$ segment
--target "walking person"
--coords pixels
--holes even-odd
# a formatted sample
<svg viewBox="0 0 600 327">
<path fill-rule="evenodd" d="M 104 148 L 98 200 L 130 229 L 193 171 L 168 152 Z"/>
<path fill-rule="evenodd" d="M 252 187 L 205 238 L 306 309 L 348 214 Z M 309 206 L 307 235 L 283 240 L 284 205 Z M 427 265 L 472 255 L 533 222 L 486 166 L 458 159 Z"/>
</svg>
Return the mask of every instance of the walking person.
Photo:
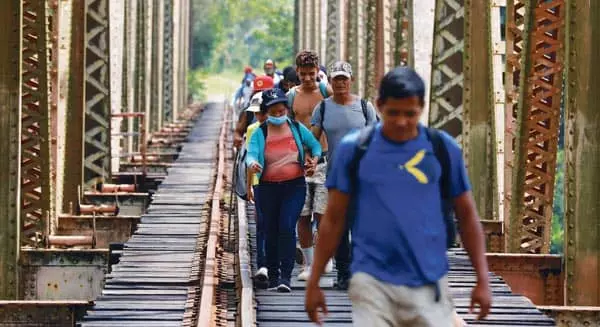
<svg viewBox="0 0 600 327">
<path fill-rule="evenodd" d="M 489 313 L 491 298 L 483 231 L 474 203 L 460 147 L 448 134 L 418 124 L 424 105 L 425 84 L 414 70 L 405 67 L 395 69 L 384 76 L 380 83 L 377 105 L 383 121 L 349 134 L 342 139 L 336 150 L 326 184 L 329 190 L 328 206 L 319 228 L 320 235 L 310 279 L 307 285 L 305 307 L 311 321 L 320 323 L 319 309 L 326 312 L 327 308 L 323 294 L 319 287 L 319 280 L 327 261 L 334 253 L 347 224 L 351 225 L 353 254 L 351 266 L 352 275 L 348 292 L 352 303 L 354 326 L 372 326 L 451 327 L 454 322 L 453 304 L 449 291 L 447 275 L 449 268 L 446 252 L 449 242 L 449 213 L 446 208 L 453 207 L 458 221 L 461 239 L 475 269 L 477 282 L 472 292 L 471 309 L 478 304 L 480 308 L 478 318 L 483 318 Z"/>
<path fill-rule="evenodd" d="M 317 82 L 318 74 L 320 70 L 318 55 L 312 51 L 305 50 L 298 53 L 296 57 L 296 71 L 301 84 L 288 92 L 288 104 L 291 109 L 290 116 L 294 119 L 310 129 L 310 122 L 314 108 L 321 101 L 330 96 L 332 92 L 325 81 Z M 303 270 L 298 274 L 298 280 L 306 281 L 309 275 L 313 256 L 313 246 L 312 217 L 318 222 L 325 209 L 327 194 L 325 186 L 325 175 L 326 167 L 325 158 L 321 157 L 317 165 L 314 176 L 307 177 L 307 193 L 297 226 L 299 240 L 304 266 Z M 319 140 L 325 157 L 328 149 L 326 138 L 322 136 Z M 328 271 L 332 269 L 332 264 L 328 263 Z"/>
<path fill-rule="evenodd" d="M 266 263 L 266 244 L 266 227 L 265 220 L 261 212 L 260 202 L 261 198 L 258 188 L 259 179 L 248 167 L 247 178 L 248 201 L 254 202 L 255 210 L 256 234 L 256 256 L 257 270 L 254 278 L 256 286 L 263 289 L 268 287 L 268 271 Z M 246 140 L 246 147 L 248 147 L 253 133 L 267 118 L 266 112 L 261 111 L 262 101 L 262 92 L 257 92 L 250 101 L 250 105 L 246 111 L 252 112 L 257 121 L 248 126 L 245 136 Z"/>
<path fill-rule="evenodd" d="M 371 103 L 351 93 L 351 89 L 353 81 L 352 68 L 348 62 L 339 61 L 332 64 L 329 70 L 329 82 L 333 91 L 333 96 L 323 100 L 314 108 L 311 121 L 311 130 L 316 138 L 320 138 L 325 131 L 328 147 L 328 151 L 326 157 L 329 164 L 342 138 L 351 131 L 374 123 L 378 120 L 375 110 Z M 338 289 L 347 290 L 350 274 L 349 267 L 351 254 L 349 229 L 345 229 L 335 256 L 337 272 L 337 281 L 334 286 Z"/>
<path fill-rule="evenodd" d="M 261 111 L 267 115 L 267 120 L 258 127 L 252 134 L 248 148 L 246 163 L 252 173 L 256 174 L 259 179 L 258 192 L 260 199 L 259 203 L 262 217 L 265 221 L 266 231 L 266 263 L 268 271 L 269 288 L 282 292 L 291 292 L 291 276 L 294 265 L 296 242 L 295 227 L 304 202 L 306 190 L 305 173 L 310 176 L 314 171 L 318 159 L 321 155 L 321 146 L 308 128 L 288 118 L 287 96 L 279 89 L 263 91 Z M 304 151 L 305 146 L 311 153 Z"/>
</svg>

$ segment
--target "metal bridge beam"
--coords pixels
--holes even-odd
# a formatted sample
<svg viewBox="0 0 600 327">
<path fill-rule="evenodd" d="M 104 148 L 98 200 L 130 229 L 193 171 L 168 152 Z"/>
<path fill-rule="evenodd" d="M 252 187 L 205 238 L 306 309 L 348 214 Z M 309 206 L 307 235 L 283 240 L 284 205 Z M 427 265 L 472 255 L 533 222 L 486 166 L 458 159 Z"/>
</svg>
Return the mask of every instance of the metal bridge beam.
<svg viewBox="0 0 600 327">
<path fill-rule="evenodd" d="M 585 0 L 570 0 L 566 7 L 567 47 L 566 51 L 567 97 L 565 115 L 566 119 L 565 156 L 565 245 L 567 286 L 566 291 L 566 305 L 600 306 L 600 193 L 598 187 L 600 180 L 600 118 L 598 107 L 600 101 L 600 71 L 597 61 L 600 45 L 600 2 Z"/>
<path fill-rule="evenodd" d="M 51 199 L 52 193 L 50 171 L 50 130 L 48 72 L 47 30 L 47 8 L 44 2 L 36 1 L 22 2 L 22 36 L 21 47 L 22 51 L 21 64 L 21 130 L 20 134 L 21 148 L 21 238 L 22 245 L 35 246 L 44 230 L 44 218 L 51 212 Z"/>
<path fill-rule="evenodd" d="M 164 0 L 164 4 L 163 19 L 164 23 L 163 38 L 163 64 L 162 66 L 163 70 L 162 75 L 163 99 L 162 97 L 163 105 L 163 118 L 165 122 L 171 122 L 174 120 L 173 113 L 173 55 L 174 51 L 173 42 L 173 32 L 174 27 L 173 22 L 173 0 Z"/>
<path fill-rule="evenodd" d="M 510 252 L 538 253 L 549 253 L 554 190 L 554 184 L 563 82 L 563 31 L 565 8 L 565 0 L 533 0 L 525 2 L 525 14 L 523 46 L 521 66 L 517 120 L 517 129 L 514 153 L 514 167 L 518 167 L 513 176 L 511 213 L 508 231 L 508 248 Z"/>
<path fill-rule="evenodd" d="M 5 26 L 0 32 L 0 42 L 5 47 L 0 53 L 0 140 L 0 151 L 1 155 L 0 163 L 0 224 L 0 299 L 16 299 L 19 287 L 18 282 L 18 265 L 20 246 L 19 234 L 20 220 L 20 207 L 19 202 L 21 185 L 20 180 L 20 169 L 21 155 L 20 150 L 21 99 L 20 95 L 21 85 L 21 69 L 20 65 L 22 32 L 20 27 L 22 19 L 22 9 L 20 0 L 8 0 L 0 2 L 0 18 Z"/>
<path fill-rule="evenodd" d="M 494 116 L 492 96 L 492 47 L 490 37 L 491 33 L 490 0 L 465 0 L 464 7 L 464 48 L 463 67 L 464 84 L 463 93 L 462 130 L 463 148 L 468 169 L 473 188 L 473 195 L 479 214 L 487 219 L 497 216 L 497 201 L 496 182 Z"/>
</svg>

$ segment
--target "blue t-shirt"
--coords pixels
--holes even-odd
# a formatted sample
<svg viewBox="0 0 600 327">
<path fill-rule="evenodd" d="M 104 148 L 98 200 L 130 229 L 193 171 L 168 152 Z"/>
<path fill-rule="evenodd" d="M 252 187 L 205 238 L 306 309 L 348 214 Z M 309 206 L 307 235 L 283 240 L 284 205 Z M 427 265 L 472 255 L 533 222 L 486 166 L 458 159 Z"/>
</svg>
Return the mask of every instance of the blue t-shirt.
<svg viewBox="0 0 600 327">
<path fill-rule="evenodd" d="M 399 144 L 384 137 L 379 122 L 367 151 L 360 161 L 356 191 L 351 182 L 350 166 L 357 143 L 359 131 L 352 132 L 343 138 L 334 156 L 331 170 L 327 178 L 326 187 L 353 195 L 354 207 L 351 211 L 355 213 L 352 229 L 352 246 L 353 250 L 351 272 L 364 272 L 383 282 L 413 287 L 435 283 L 448 272 L 448 263 L 446 255 L 446 230 L 441 207 L 441 196 L 438 182 L 441 175 L 441 167 L 434 154 L 432 145 L 427 136 L 424 126 L 419 125 L 419 135 L 414 139 Z M 471 189 L 460 147 L 447 133 L 442 133 L 442 138 L 448 150 L 451 164 L 451 196 L 456 197 Z"/>
</svg>

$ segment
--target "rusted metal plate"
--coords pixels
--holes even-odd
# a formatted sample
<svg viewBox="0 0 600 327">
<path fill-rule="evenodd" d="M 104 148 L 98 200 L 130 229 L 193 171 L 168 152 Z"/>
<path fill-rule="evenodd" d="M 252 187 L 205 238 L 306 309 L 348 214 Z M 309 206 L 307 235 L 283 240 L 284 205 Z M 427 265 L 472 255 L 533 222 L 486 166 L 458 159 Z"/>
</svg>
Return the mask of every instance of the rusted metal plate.
<svg viewBox="0 0 600 327">
<path fill-rule="evenodd" d="M 481 221 L 486 239 L 486 252 L 497 253 L 504 252 L 504 243 L 503 222 L 496 220 L 481 220 Z"/>
<path fill-rule="evenodd" d="M 52 327 L 75 326 L 76 320 L 81 318 L 87 308 L 91 306 L 89 302 L 85 301 L 0 301 L 0 327 L 39 326 Z"/>
<path fill-rule="evenodd" d="M 562 256 L 557 255 L 515 254 L 493 253 L 494 254 L 487 253 L 487 258 L 490 270 L 502 277 L 513 290 L 516 294 L 521 294 L 527 297 L 536 305 L 561 305 L 564 303 L 563 296 L 564 275 L 562 267 Z"/>
<path fill-rule="evenodd" d="M 132 234 L 135 227 L 142 217 L 139 216 L 96 216 L 96 248 L 108 248 L 110 243 L 122 243 L 128 240 Z M 59 217 L 58 235 L 92 235 L 93 229 L 93 216 L 82 216 L 64 215 Z"/>
<path fill-rule="evenodd" d="M 538 306 L 538 309 L 556 320 L 558 327 L 579 327 L 600 326 L 600 307 L 578 306 Z"/>
<path fill-rule="evenodd" d="M 23 299 L 50 300 L 94 300 L 101 292 L 108 265 L 108 250 L 66 250 L 44 249 L 23 249 L 21 253 L 21 294 Z"/>
</svg>

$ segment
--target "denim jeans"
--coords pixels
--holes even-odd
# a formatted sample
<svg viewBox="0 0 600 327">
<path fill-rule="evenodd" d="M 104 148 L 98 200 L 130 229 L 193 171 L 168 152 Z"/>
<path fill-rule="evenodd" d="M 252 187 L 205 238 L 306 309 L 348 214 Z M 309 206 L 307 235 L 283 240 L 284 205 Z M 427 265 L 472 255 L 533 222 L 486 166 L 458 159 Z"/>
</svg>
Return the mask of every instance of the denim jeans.
<svg viewBox="0 0 600 327">
<path fill-rule="evenodd" d="M 255 213 L 256 228 L 257 256 L 256 254 L 257 269 L 259 269 L 266 266 L 265 239 L 265 231 L 266 227 L 265 224 L 265 220 L 262 214 L 259 202 L 260 200 L 260 195 L 259 188 L 257 185 L 253 187 L 254 191 Z"/>
<path fill-rule="evenodd" d="M 338 280 L 343 279 L 350 279 L 350 275 L 351 251 L 352 253 L 350 238 L 350 229 L 348 225 L 344 231 L 340 240 L 335 256 L 336 267 Z"/>
<path fill-rule="evenodd" d="M 306 183 L 304 177 L 282 182 L 261 182 L 258 187 L 260 195 L 259 205 L 261 209 L 261 214 L 264 219 L 265 224 L 266 242 L 266 262 L 269 273 L 269 278 L 270 284 L 283 283 L 289 286 L 294 265 L 296 245 L 296 235 L 295 230 L 296 224 L 305 200 L 306 188 Z"/>
</svg>

